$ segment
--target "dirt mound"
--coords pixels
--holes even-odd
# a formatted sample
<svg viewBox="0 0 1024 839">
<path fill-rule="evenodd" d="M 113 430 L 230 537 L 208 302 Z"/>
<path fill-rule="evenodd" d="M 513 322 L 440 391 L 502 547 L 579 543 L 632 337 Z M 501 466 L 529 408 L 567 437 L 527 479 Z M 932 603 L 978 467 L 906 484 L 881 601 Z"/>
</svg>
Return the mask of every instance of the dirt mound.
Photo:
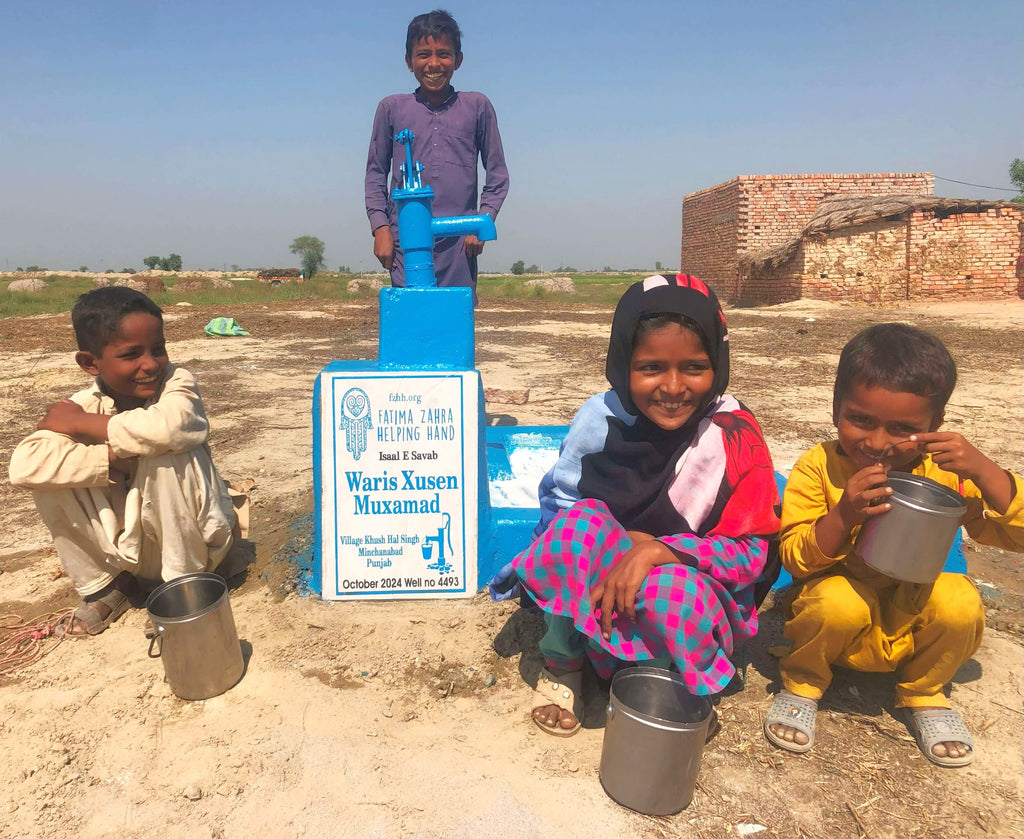
<svg viewBox="0 0 1024 839">
<path fill-rule="evenodd" d="M 7 287 L 7 291 L 12 292 L 20 292 L 24 293 L 41 292 L 46 290 L 48 286 L 44 280 L 37 278 L 21 279 L 12 281 Z"/>
<path fill-rule="evenodd" d="M 222 290 L 226 289 L 234 291 L 235 286 L 232 282 L 218 278 L 209 279 L 201 278 L 191 278 L 181 280 L 169 288 L 170 293 L 175 294 L 189 293 L 199 291 L 213 289 Z"/>
<path fill-rule="evenodd" d="M 124 275 L 126 276 L 108 277 L 98 276 L 92 281 L 95 287 L 121 286 L 130 288 L 148 295 L 152 295 L 161 292 L 165 289 L 163 281 L 158 277 L 139 275 Z"/>
<path fill-rule="evenodd" d="M 374 277 L 357 277 L 348 281 L 346 290 L 350 293 L 357 293 L 363 291 L 375 292 L 383 288 L 384 284 L 382 279 Z"/>
<path fill-rule="evenodd" d="M 524 287 L 539 288 L 552 292 L 575 293 L 575 285 L 572 279 L 568 277 L 546 277 L 528 280 L 523 283 Z"/>
</svg>

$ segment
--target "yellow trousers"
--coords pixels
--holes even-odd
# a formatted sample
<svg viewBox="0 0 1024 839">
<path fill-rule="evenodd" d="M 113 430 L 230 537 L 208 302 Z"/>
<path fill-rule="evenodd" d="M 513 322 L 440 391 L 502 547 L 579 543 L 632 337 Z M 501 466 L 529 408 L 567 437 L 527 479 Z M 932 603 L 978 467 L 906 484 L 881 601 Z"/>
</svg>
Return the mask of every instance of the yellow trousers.
<svg viewBox="0 0 1024 839">
<path fill-rule="evenodd" d="M 950 707 L 942 690 L 963 663 L 971 657 L 980 645 L 984 626 L 984 610 L 977 590 L 965 575 L 942 573 L 933 585 L 901 583 L 882 577 L 868 581 L 835 574 L 807 580 L 791 602 L 784 632 L 793 645 L 790 653 L 780 661 L 783 688 L 799 696 L 820 699 L 832 679 L 832 666 L 837 665 L 865 672 L 898 672 L 895 707 Z"/>
</svg>

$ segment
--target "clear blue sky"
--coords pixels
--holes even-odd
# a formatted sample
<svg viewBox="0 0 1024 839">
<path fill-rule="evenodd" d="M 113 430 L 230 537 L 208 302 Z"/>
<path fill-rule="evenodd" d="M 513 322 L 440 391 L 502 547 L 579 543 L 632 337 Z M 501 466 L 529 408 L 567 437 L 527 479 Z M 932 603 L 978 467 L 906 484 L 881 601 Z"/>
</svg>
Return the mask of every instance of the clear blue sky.
<svg viewBox="0 0 1024 839">
<path fill-rule="evenodd" d="M 498 221 L 499 241 L 488 244 L 480 262 L 484 271 L 506 270 L 517 258 L 551 269 L 563 263 L 585 268 L 677 266 L 683 195 L 742 174 L 927 171 L 952 179 L 1008 189 L 1008 165 L 1024 153 L 1021 53 L 1024 7 L 1020 0 L 879 2 L 680 0 L 624 3 L 601 0 L 528 0 L 506 3 L 447 3 L 463 29 L 465 61 L 455 77 L 456 87 L 486 92 L 497 110 L 511 176 L 511 191 Z M 295 265 L 287 245 L 305 233 L 324 239 L 329 267 L 374 268 L 362 186 L 370 124 L 378 99 L 415 86 L 404 64 L 404 33 L 410 17 L 431 7 L 420 2 L 180 1 L 174 3 L 0 0 L 0 271 L 35 263 L 50 268 L 140 268 L 145 255 L 180 253 L 186 268 Z M 999 199 L 1011 194 L 936 180 L 939 195 Z"/>
</svg>

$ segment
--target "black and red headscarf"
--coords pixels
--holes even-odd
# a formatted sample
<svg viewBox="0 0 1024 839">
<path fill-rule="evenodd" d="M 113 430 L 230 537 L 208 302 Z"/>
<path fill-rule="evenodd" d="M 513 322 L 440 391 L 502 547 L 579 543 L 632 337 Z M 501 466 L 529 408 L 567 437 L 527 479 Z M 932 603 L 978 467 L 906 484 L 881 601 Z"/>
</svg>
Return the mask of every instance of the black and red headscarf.
<svg viewBox="0 0 1024 839">
<path fill-rule="evenodd" d="M 729 346 L 725 319 L 714 292 L 695 276 L 683 275 L 655 275 L 631 286 L 619 301 L 613 319 L 605 373 L 626 414 L 636 418 L 632 423 L 611 417 L 603 450 L 583 456 L 579 490 L 582 497 L 605 500 L 614 516 L 628 530 L 640 530 L 656 536 L 693 530 L 696 523 L 685 522 L 668 498 L 668 488 L 675 476 L 676 463 L 692 442 L 702 419 L 712 412 L 725 392 L 729 378 Z M 665 314 L 682 315 L 699 326 L 714 372 L 712 387 L 692 417 L 681 428 L 670 431 L 663 430 L 638 411 L 630 396 L 630 368 L 638 325 L 644 319 Z"/>
</svg>

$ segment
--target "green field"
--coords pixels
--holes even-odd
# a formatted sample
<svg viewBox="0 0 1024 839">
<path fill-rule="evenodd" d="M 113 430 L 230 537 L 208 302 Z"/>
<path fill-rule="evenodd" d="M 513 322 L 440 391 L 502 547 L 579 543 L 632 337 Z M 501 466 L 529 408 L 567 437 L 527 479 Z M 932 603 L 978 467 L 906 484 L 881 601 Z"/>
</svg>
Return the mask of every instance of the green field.
<svg viewBox="0 0 1024 839">
<path fill-rule="evenodd" d="M 354 275 L 325 272 L 317 274 L 311 281 L 303 283 L 284 283 L 276 287 L 253 279 L 236 281 L 234 290 L 206 289 L 176 293 L 173 286 L 180 281 L 193 279 L 186 271 L 179 275 L 163 275 L 165 290 L 152 296 L 162 308 L 184 301 L 200 306 L 226 303 L 264 303 L 277 300 L 364 299 L 376 297 L 375 293 L 369 291 L 351 294 L 347 290 L 347 283 Z M 480 275 L 477 292 L 482 300 L 542 299 L 548 297 L 585 304 L 613 306 L 627 286 L 644 274 L 569 273 L 577 286 L 574 295 L 549 292 L 539 288 L 525 287 L 525 282 L 538 276 Z M 7 292 L 10 277 L 0 280 L 0 318 L 28 316 L 69 311 L 79 295 L 94 288 L 93 278 L 55 273 L 46 276 L 47 290 L 39 292 Z"/>
</svg>

